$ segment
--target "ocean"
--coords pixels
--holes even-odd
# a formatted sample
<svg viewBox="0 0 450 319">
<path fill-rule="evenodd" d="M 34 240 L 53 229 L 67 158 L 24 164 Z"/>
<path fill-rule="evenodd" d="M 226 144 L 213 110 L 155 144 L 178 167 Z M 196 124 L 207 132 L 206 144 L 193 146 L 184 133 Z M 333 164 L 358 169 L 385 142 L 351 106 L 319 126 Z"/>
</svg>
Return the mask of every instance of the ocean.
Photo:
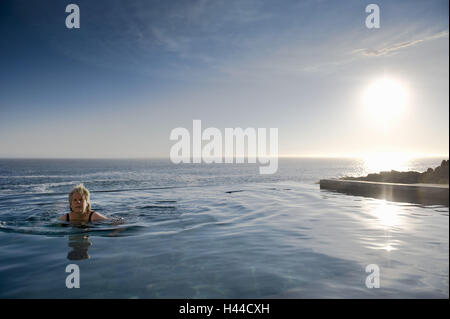
<svg viewBox="0 0 450 319">
<path fill-rule="evenodd" d="M 319 189 L 318 179 L 365 175 L 375 170 L 363 160 L 330 158 L 281 158 L 277 174 L 260 176 L 258 164 L 174 164 L 167 160 L 0 159 L 0 298 L 449 298 L 449 208 L 444 206 L 425 206 L 342 194 Z M 68 211 L 68 193 L 77 183 L 83 183 L 90 190 L 93 209 L 113 219 L 123 218 L 123 224 L 108 222 L 73 227 L 56 219 Z M 439 165 L 442 158 L 417 158 L 406 162 L 395 169 L 423 171 Z M 80 288 L 66 288 L 67 266 L 75 264 L 80 268 Z M 379 285 L 373 288 L 375 271 Z"/>
</svg>

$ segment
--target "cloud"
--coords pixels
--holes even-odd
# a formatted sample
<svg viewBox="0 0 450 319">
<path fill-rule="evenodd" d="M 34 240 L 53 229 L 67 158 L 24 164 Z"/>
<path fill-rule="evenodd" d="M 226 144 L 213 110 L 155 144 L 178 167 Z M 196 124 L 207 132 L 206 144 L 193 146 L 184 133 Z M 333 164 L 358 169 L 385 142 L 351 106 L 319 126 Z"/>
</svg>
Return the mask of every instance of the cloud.
<svg viewBox="0 0 450 319">
<path fill-rule="evenodd" d="M 421 39 L 409 41 L 398 43 L 379 49 L 367 49 L 367 48 L 355 50 L 351 52 L 356 54 L 360 53 L 366 56 L 379 56 L 386 55 L 392 52 L 400 50 L 404 48 L 410 47 L 419 43 L 440 38 L 448 37 L 449 33 L 448 31 L 444 31 Z"/>
<path fill-rule="evenodd" d="M 156 27 L 152 27 L 151 29 L 153 37 L 161 44 L 170 51 L 180 51 L 183 46 L 183 42 L 170 36 L 161 29 Z"/>
</svg>

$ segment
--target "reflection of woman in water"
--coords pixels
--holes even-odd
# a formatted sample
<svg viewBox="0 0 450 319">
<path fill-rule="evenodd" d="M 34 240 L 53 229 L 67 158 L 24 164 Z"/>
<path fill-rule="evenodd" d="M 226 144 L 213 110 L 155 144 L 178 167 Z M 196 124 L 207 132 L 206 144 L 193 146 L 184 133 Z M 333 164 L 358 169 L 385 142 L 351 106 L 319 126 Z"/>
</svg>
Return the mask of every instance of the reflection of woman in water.
<svg viewBox="0 0 450 319">
<path fill-rule="evenodd" d="M 85 188 L 83 184 L 79 184 L 73 188 L 69 195 L 70 212 L 60 217 L 59 220 L 71 222 L 91 222 L 98 221 L 107 220 L 107 218 L 101 214 L 92 210 L 91 211 L 90 199 L 90 195 L 89 191 Z"/>
<path fill-rule="evenodd" d="M 89 241 L 89 237 L 88 235 L 80 234 L 76 234 L 72 235 L 69 235 L 69 244 L 68 244 L 73 250 L 68 253 L 67 258 L 70 260 L 78 260 L 89 259 L 90 257 L 88 253 L 88 249 L 93 244 Z"/>
</svg>

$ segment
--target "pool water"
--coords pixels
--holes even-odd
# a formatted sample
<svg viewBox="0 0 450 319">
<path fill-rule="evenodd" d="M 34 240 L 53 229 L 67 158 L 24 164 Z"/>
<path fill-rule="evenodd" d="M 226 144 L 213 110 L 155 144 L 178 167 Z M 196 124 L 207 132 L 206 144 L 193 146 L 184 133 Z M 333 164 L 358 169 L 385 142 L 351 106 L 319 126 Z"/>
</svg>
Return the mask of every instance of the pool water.
<svg viewBox="0 0 450 319">
<path fill-rule="evenodd" d="M 348 159 L 281 159 L 278 173 L 274 175 L 259 175 L 257 166 L 248 164 L 234 165 L 175 165 L 165 161 L 125 160 L 0 160 L 0 298 L 449 298 L 449 207 L 388 202 L 383 200 L 341 194 L 319 189 L 317 181 L 321 178 L 367 173 L 363 163 Z M 78 225 L 61 222 L 56 219 L 68 211 L 67 193 L 77 182 L 83 182 L 91 191 L 92 208 L 111 218 L 107 222 Z M 80 289 L 66 288 L 66 267 L 70 264 L 78 265 L 80 272 Z M 377 265 L 379 269 L 379 289 L 366 287 L 367 265 Z M 411 166 L 419 170 L 439 165 L 441 158 L 415 161 Z"/>
</svg>

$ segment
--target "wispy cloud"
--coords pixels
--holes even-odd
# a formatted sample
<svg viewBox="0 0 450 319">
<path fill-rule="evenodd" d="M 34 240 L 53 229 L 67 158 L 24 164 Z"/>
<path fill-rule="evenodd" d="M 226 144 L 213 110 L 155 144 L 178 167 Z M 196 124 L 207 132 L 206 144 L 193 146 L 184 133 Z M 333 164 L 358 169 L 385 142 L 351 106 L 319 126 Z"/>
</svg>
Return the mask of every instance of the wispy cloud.
<svg viewBox="0 0 450 319">
<path fill-rule="evenodd" d="M 444 31 L 436 34 L 419 39 L 398 43 L 393 44 L 379 49 L 371 49 L 367 48 L 354 50 L 352 53 L 357 54 L 362 54 L 365 56 L 379 56 L 386 55 L 399 50 L 416 45 L 416 44 L 436 39 L 447 37 L 449 36 L 449 31 Z"/>
<path fill-rule="evenodd" d="M 188 42 L 188 40 L 184 38 L 184 39 L 181 38 L 177 39 L 169 35 L 161 29 L 156 27 L 152 27 L 151 29 L 153 37 L 157 40 L 157 42 L 163 45 L 167 50 L 172 51 L 181 51 L 185 46 L 186 42 Z"/>
</svg>

